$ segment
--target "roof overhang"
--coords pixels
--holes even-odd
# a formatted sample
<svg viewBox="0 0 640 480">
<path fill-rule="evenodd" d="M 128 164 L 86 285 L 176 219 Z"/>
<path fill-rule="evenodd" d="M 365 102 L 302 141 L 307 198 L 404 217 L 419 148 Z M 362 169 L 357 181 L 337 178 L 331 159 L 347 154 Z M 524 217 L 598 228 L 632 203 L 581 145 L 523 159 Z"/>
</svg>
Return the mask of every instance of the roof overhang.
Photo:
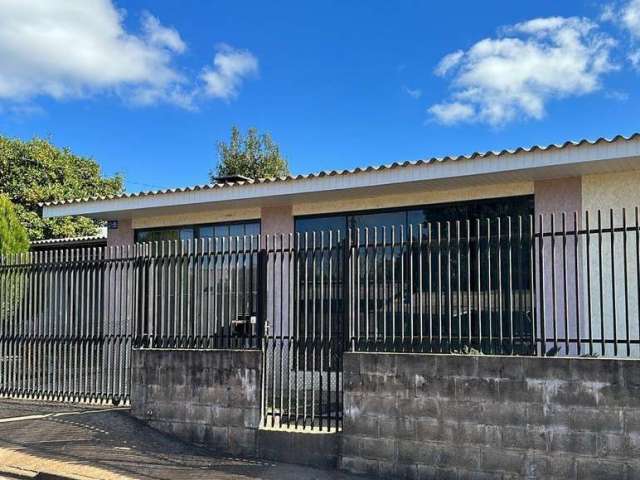
<svg viewBox="0 0 640 480">
<path fill-rule="evenodd" d="M 217 188 L 186 189 L 182 191 L 154 193 L 48 205 L 43 206 L 43 217 L 76 216 L 80 215 L 103 219 L 130 217 L 141 214 L 154 214 L 160 212 L 215 208 L 244 208 L 331 199 L 338 195 L 347 197 L 419 190 L 425 188 L 441 189 L 472 186 L 481 183 L 491 183 L 540 180 L 609 172 L 640 169 L 640 136 L 621 137 L 608 141 L 564 145 L 553 148 L 523 150 L 428 161 L 402 165 L 395 168 L 376 168 L 335 174 L 313 175 L 280 181 L 248 183 Z"/>
</svg>

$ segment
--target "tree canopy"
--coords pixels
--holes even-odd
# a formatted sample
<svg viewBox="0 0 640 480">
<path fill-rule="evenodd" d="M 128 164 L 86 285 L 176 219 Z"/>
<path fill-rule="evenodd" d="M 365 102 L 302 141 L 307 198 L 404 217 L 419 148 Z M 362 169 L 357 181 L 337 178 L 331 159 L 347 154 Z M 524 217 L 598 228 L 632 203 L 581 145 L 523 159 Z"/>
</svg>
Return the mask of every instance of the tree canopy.
<svg viewBox="0 0 640 480">
<path fill-rule="evenodd" d="M 14 204 L 17 217 L 27 231 L 30 240 L 91 235 L 96 235 L 99 223 L 87 218 L 76 218 L 66 217 L 50 219 L 41 219 L 39 203 L 89 197 L 99 195 L 109 195 L 118 194 L 123 191 L 123 179 L 119 174 L 109 178 L 102 175 L 99 164 L 93 159 L 76 155 L 67 148 L 58 148 L 48 140 L 37 138 L 27 141 L 0 136 L 0 194 L 5 194 Z"/>
<path fill-rule="evenodd" d="M 218 142 L 218 149 L 219 161 L 216 169 L 210 172 L 210 178 L 212 182 L 218 177 L 236 175 L 241 175 L 251 178 L 266 178 L 284 176 L 289 174 L 288 164 L 286 160 L 281 154 L 278 146 L 268 133 L 259 135 L 256 128 L 249 128 L 245 137 L 234 125 L 228 143 Z"/>
<path fill-rule="evenodd" d="M 9 254 L 22 253 L 28 251 L 29 247 L 29 241 L 27 232 L 18 219 L 14 206 L 7 196 L 0 194 L 0 257 Z"/>
</svg>

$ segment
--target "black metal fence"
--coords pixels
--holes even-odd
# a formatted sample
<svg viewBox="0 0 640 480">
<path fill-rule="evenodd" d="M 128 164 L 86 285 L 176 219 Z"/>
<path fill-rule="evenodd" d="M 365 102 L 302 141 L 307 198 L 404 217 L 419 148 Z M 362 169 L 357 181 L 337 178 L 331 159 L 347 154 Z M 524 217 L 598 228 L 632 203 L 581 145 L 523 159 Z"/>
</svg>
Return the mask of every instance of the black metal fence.
<svg viewBox="0 0 640 480">
<path fill-rule="evenodd" d="M 192 349 L 237 348 L 261 348 L 260 336 L 262 325 L 257 319 L 263 317 L 265 294 L 259 296 L 262 266 L 266 259 L 260 236 L 243 236 L 187 241 L 170 241 L 144 244 L 140 245 L 137 267 L 139 274 L 137 291 L 139 295 L 137 323 L 139 327 L 135 345 L 141 348 L 188 348 Z"/>
<path fill-rule="evenodd" d="M 640 357 L 640 221 L 637 209 L 589 213 L 468 219 L 419 225 L 280 235 L 263 235 L 36 253 L 6 257 L 0 261 L 0 395 L 91 401 L 128 402 L 131 348 L 250 348 L 263 350 L 263 427 L 340 430 L 342 419 L 342 357 L 345 350 L 477 354 Z"/>
<path fill-rule="evenodd" d="M 625 209 L 578 213 L 479 219 L 435 223 L 408 227 L 363 229 L 349 232 L 349 346 L 352 350 L 495 354 L 502 355 L 540 355 L 640 357 L 640 237 L 639 214 L 637 208 L 630 212 Z"/>
<path fill-rule="evenodd" d="M 130 356 L 134 324 L 132 320 L 136 303 L 135 290 L 129 287 L 135 283 L 135 264 L 134 247 L 115 249 L 92 249 L 43 252 L 11 256 L 0 261 L 0 395 L 7 396 L 56 400 L 123 403 L 129 401 L 130 371 Z"/>
</svg>

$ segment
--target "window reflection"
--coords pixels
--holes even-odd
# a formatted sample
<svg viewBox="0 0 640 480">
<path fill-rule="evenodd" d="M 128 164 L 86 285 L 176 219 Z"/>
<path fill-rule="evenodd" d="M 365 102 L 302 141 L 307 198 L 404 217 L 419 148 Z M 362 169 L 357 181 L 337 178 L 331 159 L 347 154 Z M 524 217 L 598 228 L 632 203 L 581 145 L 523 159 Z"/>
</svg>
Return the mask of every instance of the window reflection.
<svg viewBox="0 0 640 480">
<path fill-rule="evenodd" d="M 240 222 L 180 227 L 166 228 L 144 229 L 136 230 L 135 238 L 137 243 L 199 239 L 206 238 L 217 238 L 232 236 L 259 235 L 260 231 L 260 221 L 251 221 L 249 222 Z"/>
</svg>

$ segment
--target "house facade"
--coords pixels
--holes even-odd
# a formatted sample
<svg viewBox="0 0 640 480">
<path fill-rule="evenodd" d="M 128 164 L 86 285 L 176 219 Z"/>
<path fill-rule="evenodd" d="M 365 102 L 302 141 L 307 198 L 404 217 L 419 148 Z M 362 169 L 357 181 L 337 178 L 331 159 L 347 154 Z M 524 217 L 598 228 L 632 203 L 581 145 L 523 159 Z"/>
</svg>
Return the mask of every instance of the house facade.
<svg viewBox="0 0 640 480">
<path fill-rule="evenodd" d="M 499 215 L 503 216 L 534 215 L 565 212 L 569 215 L 614 207 L 618 216 L 623 207 L 634 209 L 640 202 L 640 135 L 592 141 L 569 142 L 559 145 L 473 154 L 468 156 L 437 158 L 343 171 L 331 171 L 272 179 L 225 181 L 211 185 L 127 194 L 109 198 L 98 198 L 49 203 L 43 206 L 43 217 L 81 215 L 109 221 L 108 246 L 125 245 L 143 241 L 207 238 L 214 236 L 293 233 L 352 227 L 415 225 L 435 220 L 441 221 Z"/>
</svg>

